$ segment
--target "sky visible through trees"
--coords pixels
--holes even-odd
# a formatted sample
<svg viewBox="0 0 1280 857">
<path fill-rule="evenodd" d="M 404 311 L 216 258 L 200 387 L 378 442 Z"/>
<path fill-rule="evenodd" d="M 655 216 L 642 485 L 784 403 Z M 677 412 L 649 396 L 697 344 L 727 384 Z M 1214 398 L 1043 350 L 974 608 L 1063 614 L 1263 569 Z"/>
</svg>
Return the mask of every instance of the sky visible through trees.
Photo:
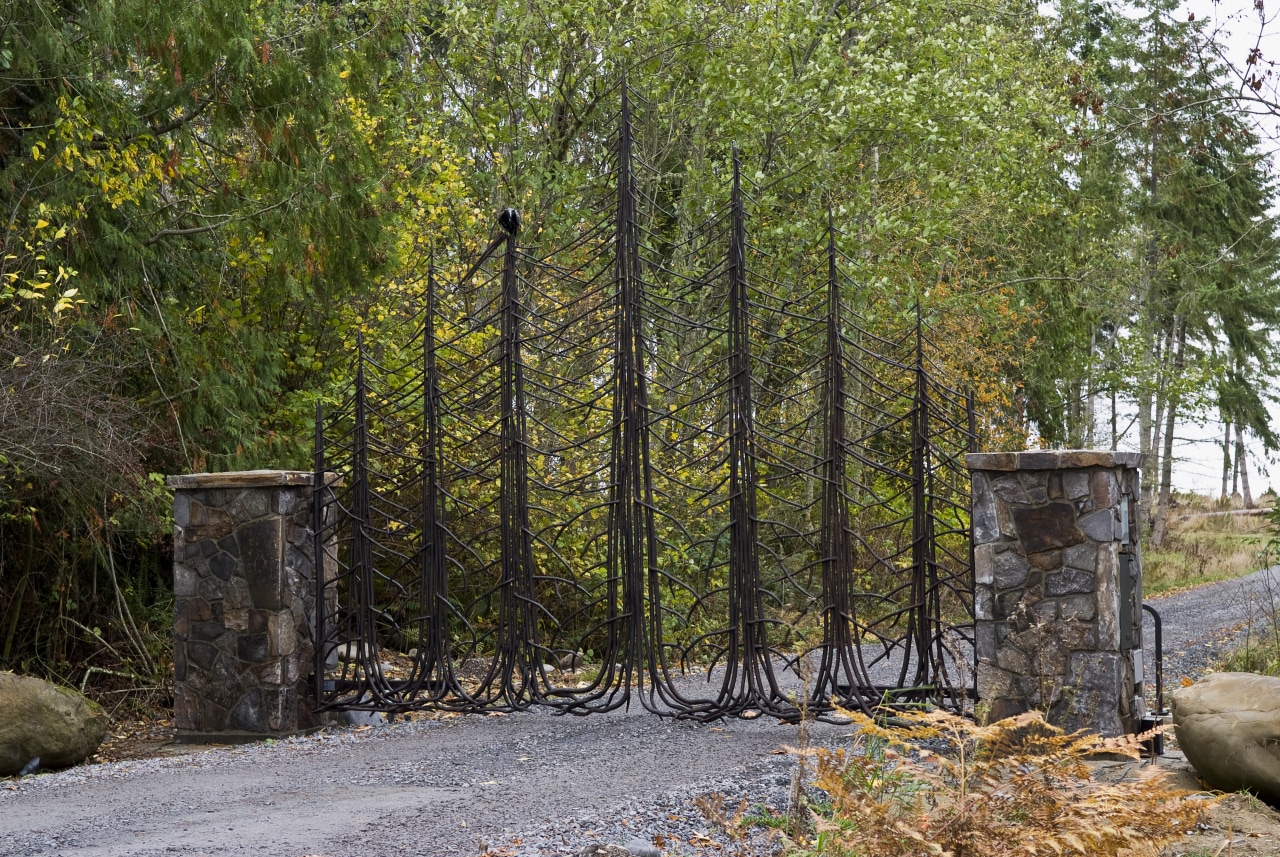
<svg viewBox="0 0 1280 857">
<path fill-rule="evenodd" d="M 1181 5 L 1175 14 L 1184 19 L 1193 15 L 1199 20 L 1207 21 L 1213 38 L 1221 47 L 1225 60 L 1236 69 L 1247 69 L 1250 52 L 1257 47 L 1270 61 L 1280 59 L 1280 23 L 1275 18 L 1280 8 L 1257 9 L 1251 0 L 1190 0 Z M 1222 424 L 1215 419 L 1202 423 L 1188 422 L 1182 431 L 1178 454 L 1183 462 L 1176 475 L 1178 489 L 1216 496 L 1221 494 L 1222 448 Z M 1274 459 L 1257 440 L 1247 439 L 1249 465 L 1258 473 L 1256 481 L 1262 488 L 1273 487 L 1280 491 L 1280 479 L 1276 479 Z M 1274 166 L 1280 147 L 1280 119 L 1270 109 L 1257 109 L 1257 126 L 1265 148 Z M 1268 409 L 1273 421 L 1280 421 L 1280 407 L 1273 402 Z M 1238 85 L 1239 72 L 1231 75 Z"/>
</svg>

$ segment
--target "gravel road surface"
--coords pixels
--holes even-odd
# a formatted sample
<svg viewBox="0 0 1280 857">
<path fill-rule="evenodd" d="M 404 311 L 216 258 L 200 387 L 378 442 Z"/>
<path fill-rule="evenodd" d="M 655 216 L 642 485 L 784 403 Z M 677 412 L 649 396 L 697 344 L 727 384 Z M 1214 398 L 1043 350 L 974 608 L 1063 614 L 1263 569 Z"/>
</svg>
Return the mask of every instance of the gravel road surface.
<svg viewBox="0 0 1280 857">
<path fill-rule="evenodd" d="M 1239 579 L 1209 584 L 1162 597 L 1145 599 L 1160 615 L 1163 627 L 1164 671 L 1166 692 L 1177 687 L 1182 677 L 1196 679 L 1227 650 L 1265 626 L 1268 617 L 1280 616 L 1280 565 Z M 1146 664 L 1155 664 L 1154 637 L 1149 617 L 1144 617 L 1143 639 Z M 1148 668 L 1148 697 L 1154 700 L 1154 672 Z"/>
<path fill-rule="evenodd" d="M 671 722 L 639 710 L 580 718 L 531 713 L 503 717 L 473 716 L 326 732 L 312 737 L 207 751 L 178 757 L 91 766 L 0 784 L 0 855 L 69 855 L 104 857 L 179 855 L 351 856 L 480 854 L 480 839 L 496 848 L 520 839 L 520 853 L 576 853 L 592 841 L 615 842 L 678 833 L 684 840 L 713 832 L 691 802 L 700 793 L 721 788 L 735 806 L 746 782 L 762 790 L 752 800 L 785 804 L 791 759 L 774 753 L 781 745 L 797 743 L 797 728 L 771 720 L 729 721 L 713 726 Z M 829 741 L 849 730 L 823 725 L 812 727 L 816 736 Z"/>
<path fill-rule="evenodd" d="M 90 766 L 0 783 L 0 856 L 146 857 L 248 855 L 368 857 L 387 855 L 478 855 L 487 848 L 501 855 L 575 855 L 590 843 L 662 842 L 664 855 L 693 854 L 702 842 L 721 838 L 693 803 L 700 794 L 719 793 L 733 810 L 744 798 L 750 806 L 784 809 L 794 760 L 776 751 L 798 742 L 798 728 L 765 718 L 708 725 L 672 722 L 636 709 L 583 718 L 554 716 L 541 712 L 504 716 L 470 716 L 327 732 L 304 738 L 198 752 L 173 757 Z M 1183 675 L 1195 677 L 1274 601 L 1280 605 L 1280 568 L 1151 600 L 1163 617 L 1166 684 L 1174 688 Z M 822 724 L 811 726 L 814 741 L 838 744 L 848 729 Z"/>
</svg>

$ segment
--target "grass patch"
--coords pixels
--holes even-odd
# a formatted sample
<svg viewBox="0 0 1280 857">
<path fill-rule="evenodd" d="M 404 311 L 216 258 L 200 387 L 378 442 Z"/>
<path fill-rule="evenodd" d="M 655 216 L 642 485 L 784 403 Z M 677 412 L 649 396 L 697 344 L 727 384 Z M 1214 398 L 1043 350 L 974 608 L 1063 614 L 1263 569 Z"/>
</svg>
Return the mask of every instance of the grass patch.
<svg viewBox="0 0 1280 857">
<path fill-rule="evenodd" d="M 1254 673 L 1271 676 L 1280 676 L 1280 588 L 1268 578 L 1264 581 L 1262 593 L 1241 642 L 1221 659 L 1215 666 L 1218 671 Z M 1268 553 L 1275 561 L 1277 549 L 1280 545 L 1280 535 L 1268 542 Z M 1272 516 L 1280 517 L 1280 511 Z"/>
<path fill-rule="evenodd" d="M 1167 540 L 1160 549 L 1143 544 L 1143 595 L 1149 597 L 1188 587 L 1246 576 L 1271 564 L 1266 555 L 1266 544 L 1271 535 L 1271 523 L 1265 514 L 1240 514 L 1211 499 L 1192 494 L 1178 494 L 1170 519 Z M 1260 506 L 1271 507 L 1276 498 L 1269 494 L 1260 499 Z"/>
</svg>

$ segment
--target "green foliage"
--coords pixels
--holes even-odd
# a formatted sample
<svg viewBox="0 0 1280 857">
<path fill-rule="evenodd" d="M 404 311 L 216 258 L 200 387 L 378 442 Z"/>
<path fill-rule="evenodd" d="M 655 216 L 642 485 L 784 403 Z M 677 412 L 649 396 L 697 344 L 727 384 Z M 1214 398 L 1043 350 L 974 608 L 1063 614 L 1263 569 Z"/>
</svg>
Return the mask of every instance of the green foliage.
<svg viewBox="0 0 1280 857">
<path fill-rule="evenodd" d="M 1216 410 L 1225 421 L 1243 424 L 1270 447 L 1274 441 L 1263 400 L 1276 346 L 1267 335 L 1280 302 L 1273 184 L 1251 119 L 1228 85 L 1225 71 L 1205 24 L 1174 18 L 1175 5 L 1161 0 L 1139 5 L 1136 16 L 1109 3 L 1059 2 L 1053 35 L 1075 65 L 1066 80 L 1073 111 L 1055 210 L 1041 222 L 1044 241 L 1025 270 L 1033 299 L 1043 312 L 1038 347 L 1026 365 L 1027 412 L 1044 441 L 1054 445 L 1111 446 L 1135 433 L 1113 414 L 1108 432 L 1093 404 L 1111 398 L 1113 411 L 1137 408 L 1137 446 L 1151 455 L 1147 485 L 1159 484 L 1167 507 L 1169 422 Z"/>
<path fill-rule="evenodd" d="M 586 0 L 316 2 L 12 0 L 0 13 L 0 191 L 6 225 L 0 262 L 0 635 L 0 666 L 73 673 L 111 646 L 134 673 L 162 672 L 163 656 L 138 638 L 165 606 L 167 500 L 153 473 L 306 465 L 313 406 L 338 396 L 357 335 L 387 364 L 397 364 L 421 311 L 427 258 L 448 283 L 487 238 L 489 213 L 511 204 L 523 211 L 526 242 L 547 249 L 578 233 L 603 170 L 624 73 L 636 95 L 637 155 L 656 172 L 650 192 L 668 214 L 644 225 L 659 246 L 726 203 L 726 174 L 735 146 L 748 168 L 753 247 L 763 269 L 818 234 L 833 211 L 869 330 L 896 331 L 917 301 L 936 325 L 938 372 L 976 392 L 981 430 L 993 445 L 1021 444 L 1031 422 L 1050 443 L 1084 440 L 1084 393 L 1179 397 L 1185 408 L 1213 402 L 1266 438 L 1260 383 L 1272 360 L 1260 326 L 1277 320 L 1270 197 L 1251 133 L 1232 110 L 1188 92 L 1218 92 L 1199 29 L 1167 25 L 1167 8 L 1134 23 L 1104 6 L 1064 4 L 1055 25 L 1026 4 L 998 3 L 979 12 L 948 0 L 829 4 L 783 0 L 764 6 L 659 0 L 617 6 Z M 597 549 L 563 533 L 537 557 L 555 567 L 557 554 L 598 570 Z M 1167 341 L 1180 329 L 1188 342 L 1182 368 L 1173 373 Z M 703 569 L 708 557 L 669 555 L 662 563 Z M 495 488 L 478 484 L 469 499 L 483 504 Z M 480 345 L 460 338 L 453 359 Z M 1144 69 L 1168 68 L 1154 83 Z"/>
</svg>

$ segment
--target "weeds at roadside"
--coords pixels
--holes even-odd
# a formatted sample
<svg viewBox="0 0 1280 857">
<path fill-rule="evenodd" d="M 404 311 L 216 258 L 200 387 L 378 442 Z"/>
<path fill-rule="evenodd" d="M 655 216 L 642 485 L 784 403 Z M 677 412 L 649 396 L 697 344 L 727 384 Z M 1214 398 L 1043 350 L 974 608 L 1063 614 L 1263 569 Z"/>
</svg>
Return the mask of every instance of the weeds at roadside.
<svg viewBox="0 0 1280 857">
<path fill-rule="evenodd" d="M 1179 511 L 1186 512 L 1170 519 L 1168 541 L 1160 548 L 1144 545 L 1143 568 L 1144 594 L 1148 597 L 1191 586 L 1241 577 L 1267 566 L 1259 552 L 1260 540 L 1275 529 L 1263 514 L 1240 514 L 1217 508 L 1205 497 L 1179 494 Z M 1263 503 L 1274 503 L 1274 497 L 1266 496 Z"/>
<path fill-rule="evenodd" d="M 1195 824 L 1212 803 L 1170 785 L 1166 772 L 1148 767 L 1115 784 L 1094 781 L 1087 760 L 1103 752 L 1137 759 L 1144 736 L 1105 739 L 1085 734 L 1067 735 L 1046 723 L 1037 712 L 983 726 L 941 710 L 898 714 L 906 727 L 890 730 L 855 712 L 841 711 L 859 728 L 852 750 L 797 749 L 816 767 L 814 785 L 828 796 L 830 804 L 815 813 L 812 837 L 789 841 L 788 857 L 912 857 L 928 854 L 974 857 L 1151 854 Z M 938 753 L 921 748 L 922 743 L 941 748 Z"/>
<path fill-rule="evenodd" d="M 1272 575 L 1262 577 L 1260 598 L 1249 600 L 1250 611 L 1243 638 L 1238 645 L 1225 655 L 1216 667 L 1222 671 L 1255 673 L 1272 676 L 1280 676 L 1280 586 Z M 1268 514 L 1268 529 L 1271 536 L 1265 543 L 1260 554 L 1261 567 L 1270 568 L 1280 564 L 1280 504 Z"/>
</svg>

